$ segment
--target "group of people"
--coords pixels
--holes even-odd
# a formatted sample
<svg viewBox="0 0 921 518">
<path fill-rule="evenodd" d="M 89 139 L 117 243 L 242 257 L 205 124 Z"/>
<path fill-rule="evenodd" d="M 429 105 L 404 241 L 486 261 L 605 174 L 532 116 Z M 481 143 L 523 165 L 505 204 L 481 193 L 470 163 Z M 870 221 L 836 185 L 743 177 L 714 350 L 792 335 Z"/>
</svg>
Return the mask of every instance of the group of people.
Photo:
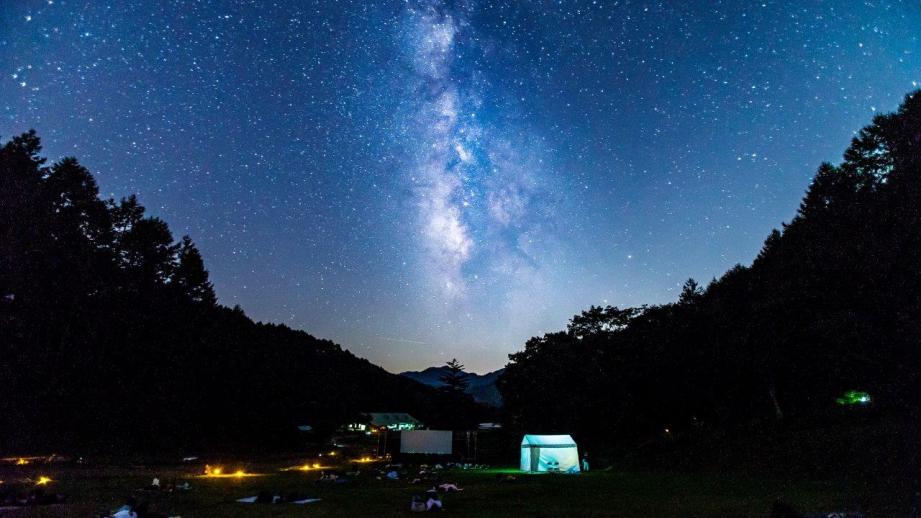
<svg viewBox="0 0 921 518">
<path fill-rule="evenodd" d="M 237 499 L 237 502 L 251 504 L 281 504 L 285 503 L 298 504 L 306 504 L 320 501 L 320 499 L 305 494 L 289 492 L 285 493 L 276 491 L 262 490 L 255 496 Z"/>
<path fill-rule="evenodd" d="M 446 467 L 440 464 L 437 464 L 433 466 L 421 465 L 416 477 L 412 480 L 411 484 L 416 485 L 426 485 L 430 488 L 422 495 L 417 494 L 412 497 L 410 503 L 410 508 L 411 512 L 439 511 L 444 509 L 444 503 L 441 493 L 455 493 L 465 490 L 455 482 L 447 482 L 442 479 L 442 475 Z M 461 469 L 473 469 L 469 466 L 465 468 L 463 465 L 458 464 L 449 466 Z"/>
<path fill-rule="evenodd" d="M 444 510 L 442 497 L 440 493 L 453 493 L 460 492 L 464 490 L 455 483 L 441 482 L 437 482 L 426 491 L 425 495 L 414 495 L 411 500 L 410 505 L 410 510 L 414 512 L 439 510 Z"/>
<path fill-rule="evenodd" d="M 47 505 L 63 503 L 65 499 L 64 495 L 50 492 L 40 485 L 27 481 L 22 484 L 11 482 L 0 484 L 0 506 L 5 507 L 21 507 Z"/>
<path fill-rule="evenodd" d="M 447 493 L 451 493 L 463 491 L 456 483 L 441 483 L 433 486 L 423 495 L 413 495 L 410 504 L 410 510 L 414 512 L 433 511 L 437 510 L 439 511 L 444 509 L 444 503 L 440 492 Z"/>
<path fill-rule="evenodd" d="M 133 495 L 126 499 L 124 504 L 116 510 L 112 512 L 100 513 L 97 516 L 101 518 L 169 518 L 168 515 L 161 514 L 150 510 L 150 504 L 146 501 L 139 501 Z M 162 484 L 159 477 L 154 477 L 149 485 L 142 488 L 136 493 L 140 494 L 146 492 L 163 492 L 170 493 L 176 491 L 188 491 L 192 488 L 188 481 L 177 481 L 176 478 L 169 478 L 166 484 Z"/>
</svg>

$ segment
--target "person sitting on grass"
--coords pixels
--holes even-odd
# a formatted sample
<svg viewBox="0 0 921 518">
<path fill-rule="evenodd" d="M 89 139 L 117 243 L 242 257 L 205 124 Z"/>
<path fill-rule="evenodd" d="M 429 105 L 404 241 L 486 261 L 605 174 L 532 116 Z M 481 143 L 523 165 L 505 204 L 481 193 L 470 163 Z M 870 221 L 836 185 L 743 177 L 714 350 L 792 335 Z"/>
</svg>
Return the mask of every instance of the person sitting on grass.
<svg viewBox="0 0 921 518">
<path fill-rule="evenodd" d="M 463 488 L 459 488 L 456 483 L 443 483 L 439 485 L 438 484 L 438 488 L 446 493 L 463 491 Z"/>
</svg>

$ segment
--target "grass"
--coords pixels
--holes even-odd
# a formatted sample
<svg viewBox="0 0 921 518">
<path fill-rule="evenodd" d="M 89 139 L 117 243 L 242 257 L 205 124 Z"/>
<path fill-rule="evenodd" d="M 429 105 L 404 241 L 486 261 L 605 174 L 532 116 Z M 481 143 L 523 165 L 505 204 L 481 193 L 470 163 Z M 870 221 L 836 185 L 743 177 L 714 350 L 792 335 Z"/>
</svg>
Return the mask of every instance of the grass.
<svg viewBox="0 0 921 518">
<path fill-rule="evenodd" d="M 912 494 L 908 488 L 888 486 L 879 481 L 868 484 L 843 481 L 778 478 L 667 470 L 601 471 L 578 475 L 518 475 L 515 482 L 499 483 L 495 477 L 512 469 L 494 469 L 479 471 L 448 471 L 442 479 L 459 484 L 465 491 L 444 496 L 445 513 L 455 516 L 508 516 L 512 511 L 528 516 L 698 517 L 767 517 L 774 501 L 781 499 L 805 511 L 860 510 L 872 516 L 905 516 L 911 514 L 904 496 Z M 278 472 L 278 466 L 248 465 L 247 471 L 267 473 L 260 477 L 207 479 L 196 477 L 191 468 L 55 468 L 46 473 L 54 479 L 48 490 L 66 494 L 69 501 L 65 505 L 17 510 L 3 516 L 89 516 L 119 507 L 131 493 L 151 503 L 151 510 L 172 516 L 207 517 L 399 516 L 408 515 L 410 496 L 424 492 L 424 487 L 411 485 L 409 480 L 377 480 L 374 476 L 344 484 L 318 484 L 316 472 Z M 263 491 L 305 494 L 322 498 L 322 502 L 301 506 L 289 504 L 266 505 L 238 503 L 234 500 Z M 149 484 L 155 475 L 164 482 L 171 477 L 185 478 L 193 485 L 189 492 L 161 493 L 136 490 Z M 40 473 L 35 468 L 18 470 L 18 476 L 35 476 Z"/>
</svg>

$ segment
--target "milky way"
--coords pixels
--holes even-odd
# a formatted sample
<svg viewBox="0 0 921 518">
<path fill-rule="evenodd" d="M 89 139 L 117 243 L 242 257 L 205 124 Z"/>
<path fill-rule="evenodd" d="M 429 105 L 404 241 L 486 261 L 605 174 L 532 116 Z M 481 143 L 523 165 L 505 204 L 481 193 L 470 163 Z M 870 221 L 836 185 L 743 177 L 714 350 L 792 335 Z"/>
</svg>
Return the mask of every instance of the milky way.
<svg viewBox="0 0 921 518">
<path fill-rule="evenodd" d="M 50 159 L 73 154 L 93 170 L 106 197 L 137 193 L 150 212 L 167 220 L 176 235 L 190 234 L 202 250 L 222 304 L 239 304 L 255 319 L 279 322 L 328 338 L 390 369 L 422 368 L 455 357 L 478 371 L 496 368 L 530 336 L 561 328 L 572 314 L 591 304 L 631 305 L 672 301 L 688 276 L 705 283 L 736 263 L 749 264 L 769 231 L 791 217 L 811 176 L 822 160 L 837 161 L 854 132 L 921 84 L 921 5 L 916 1 L 839 2 L 493 1 L 145 1 L 91 2 L 17 0 L 0 2 L 0 137 L 35 127 L 43 137 Z"/>
<path fill-rule="evenodd" d="M 543 171 L 539 163 L 527 160 L 533 153 L 524 143 L 512 144 L 505 135 L 519 134 L 519 130 L 507 123 L 484 120 L 483 114 L 496 109 L 484 105 L 482 91 L 490 87 L 475 80 L 478 69 L 458 63 L 456 56 L 483 54 L 462 9 L 446 10 L 441 4 L 428 2 L 408 8 L 404 23 L 404 41 L 413 74 L 407 82 L 408 88 L 402 95 L 418 99 L 417 113 L 407 116 L 412 120 L 408 154 L 412 157 L 410 178 L 418 206 L 418 235 L 426 255 L 422 259 L 433 286 L 450 311 L 477 305 L 477 301 L 468 299 L 470 285 L 485 283 L 519 283 L 525 281 L 520 274 L 523 262 L 530 261 L 535 269 L 541 259 L 531 252 L 531 232 L 535 232 L 541 219 L 532 202 L 535 189 L 541 184 Z"/>
</svg>

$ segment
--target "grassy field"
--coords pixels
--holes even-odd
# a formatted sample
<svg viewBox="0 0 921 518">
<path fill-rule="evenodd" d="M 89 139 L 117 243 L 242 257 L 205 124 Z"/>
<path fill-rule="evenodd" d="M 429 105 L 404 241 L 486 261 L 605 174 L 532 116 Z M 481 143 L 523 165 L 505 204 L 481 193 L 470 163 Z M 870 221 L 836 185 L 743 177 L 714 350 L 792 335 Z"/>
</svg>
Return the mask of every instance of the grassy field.
<svg viewBox="0 0 921 518">
<path fill-rule="evenodd" d="M 712 517 L 767 517 L 774 501 L 781 499 L 804 511 L 861 510 L 872 516 L 910 516 L 908 488 L 877 481 L 871 484 L 824 480 L 804 480 L 665 471 L 600 471 L 578 475 L 521 475 L 512 470 L 495 469 L 478 471 L 447 471 L 442 478 L 447 482 L 457 482 L 465 491 L 444 496 L 445 512 L 455 516 L 507 516 L 514 511 L 529 516 Z M 264 476 L 213 479 L 196 477 L 192 468 L 46 468 L 43 473 L 54 478 L 48 490 L 68 495 L 67 504 L 16 510 L 3 516 L 84 517 L 119 507 L 130 494 L 151 503 L 151 511 L 181 517 L 394 516 L 408 515 L 411 495 L 424 492 L 424 487 L 411 485 L 408 477 L 394 481 L 369 476 L 343 484 L 316 483 L 318 472 L 277 472 L 278 466 L 249 465 L 247 470 Z M 306 505 L 280 504 L 272 505 L 236 503 L 236 499 L 257 494 L 261 490 L 312 495 L 323 501 Z M 162 493 L 137 490 L 149 484 L 155 475 L 165 482 L 171 476 L 190 481 L 192 489 L 186 492 Z M 515 473 L 517 481 L 498 483 L 497 474 Z M 21 469 L 18 475 L 36 476 L 40 471 Z"/>
</svg>

